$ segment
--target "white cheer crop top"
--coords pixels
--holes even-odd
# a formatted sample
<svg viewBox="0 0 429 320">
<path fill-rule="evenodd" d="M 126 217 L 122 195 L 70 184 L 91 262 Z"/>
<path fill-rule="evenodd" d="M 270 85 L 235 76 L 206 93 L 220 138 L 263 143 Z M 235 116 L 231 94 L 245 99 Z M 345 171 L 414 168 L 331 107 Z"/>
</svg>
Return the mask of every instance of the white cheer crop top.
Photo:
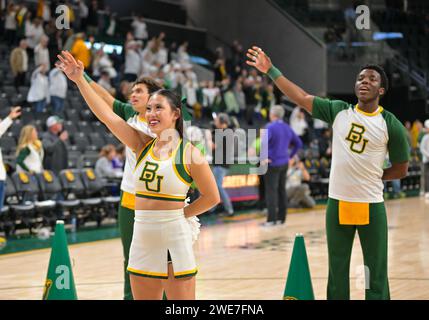
<svg viewBox="0 0 429 320">
<path fill-rule="evenodd" d="M 153 153 L 153 147 L 157 139 L 153 139 L 146 145 L 138 156 L 136 166 L 134 171 L 135 187 L 136 196 L 138 197 L 151 199 L 181 202 L 185 200 L 189 188 L 192 182 L 192 179 L 184 160 L 185 149 L 191 145 L 188 141 L 183 147 L 183 140 L 180 139 L 179 144 L 168 159 L 162 160 L 156 157 Z"/>
</svg>

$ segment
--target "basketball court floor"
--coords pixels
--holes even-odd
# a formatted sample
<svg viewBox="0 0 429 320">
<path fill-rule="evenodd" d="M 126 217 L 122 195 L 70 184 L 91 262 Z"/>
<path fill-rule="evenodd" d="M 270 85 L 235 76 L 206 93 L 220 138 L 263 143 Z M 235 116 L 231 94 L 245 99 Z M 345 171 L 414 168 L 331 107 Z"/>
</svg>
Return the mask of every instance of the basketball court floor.
<svg viewBox="0 0 429 320">
<path fill-rule="evenodd" d="M 326 238 L 324 220 L 324 208 L 288 214 L 286 225 L 263 228 L 260 224 L 265 220 L 258 215 L 245 215 L 234 218 L 234 223 L 225 223 L 202 227 L 199 239 L 194 247 L 199 268 L 197 279 L 197 299 L 257 299 L 282 299 L 292 251 L 295 234 L 300 233 L 304 235 L 315 298 L 325 300 L 328 269 Z M 420 197 L 387 201 L 389 232 L 389 271 L 391 299 L 429 299 L 429 202 Z M 73 245 L 69 247 L 78 299 L 122 299 L 123 282 L 122 263 L 122 247 L 119 239 L 114 239 Z M 0 299 L 41 299 L 50 255 L 50 248 L 28 252 L 0 255 Z M 357 234 L 353 250 L 350 272 L 351 299 L 364 299 L 364 284 L 362 272 L 363 259 Z"/>
</svg>

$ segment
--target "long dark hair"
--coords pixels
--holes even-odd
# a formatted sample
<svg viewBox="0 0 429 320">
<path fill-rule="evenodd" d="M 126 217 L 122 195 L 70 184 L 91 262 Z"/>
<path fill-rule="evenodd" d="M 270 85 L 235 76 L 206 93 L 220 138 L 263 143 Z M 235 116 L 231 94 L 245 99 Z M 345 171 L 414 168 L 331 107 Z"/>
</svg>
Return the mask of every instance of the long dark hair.
<svg viewBox="0 0 429 320">
<path fill-rule="evenodd" d="M 170 90 L 164 89 L 160 89 L 150 94 L 150 98 L 151 97 L 155 95 L 161 95 L 167 99 L 172 110 L 174 111 L 178 111 L 179 115 L 179 117 L 176 121 L 175 128 L 178 132 L 181 138 L 183 139 L 183 121 L 182 102 L 181 97 L 176 93 Z"/>
</svg>

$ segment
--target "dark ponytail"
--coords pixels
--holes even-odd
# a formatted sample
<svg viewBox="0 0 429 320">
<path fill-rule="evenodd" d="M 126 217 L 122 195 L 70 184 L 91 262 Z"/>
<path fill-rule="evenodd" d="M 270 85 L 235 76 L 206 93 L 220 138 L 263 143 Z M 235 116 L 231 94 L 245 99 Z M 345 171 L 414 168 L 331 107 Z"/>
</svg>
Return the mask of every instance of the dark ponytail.
<svg viewBox="0 0 429 320">
<path fill-rule="evenodd" d="M 161 89 L 151 93 L 151 96 L 155 95 L 160 95 L 164 97 L 168 100 L 170 106 L 173 111 L 178 111 L 179 113 L 179 117 L 176 121 L 175 128 L 178 131 L 180 138 L 184 139 L 183 138 L 183 121 L 182 102 L 181 97 L 173 91 L 165 89 Z"/>
</svg>

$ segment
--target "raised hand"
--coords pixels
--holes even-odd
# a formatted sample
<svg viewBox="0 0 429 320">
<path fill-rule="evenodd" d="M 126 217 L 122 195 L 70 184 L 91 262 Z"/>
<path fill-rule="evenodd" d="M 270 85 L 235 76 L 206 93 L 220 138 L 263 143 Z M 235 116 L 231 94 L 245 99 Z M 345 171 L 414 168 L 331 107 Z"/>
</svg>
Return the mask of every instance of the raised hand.
<svg viewBox="0 0 429 320">
<path fill-rule="evenodd" d="M 68 132 L 64 130 L 59 136 L 59 137 L 62 141 L 66 141 L 69 137 Z"/>
<path fill-rule="evenodd" d="M 245 62 L 249 65 L 254 67 L 261 72 L 266 73 L 267 73 L 272 66 L 272 63 L 269 57 L 265 54 L 261 48 L 254 46 L 250 49 L 249 48 L 247 54 L 248 60 Z"/>
<path fill-rule="evenodd" d="M 22 111 L 21 112 L 21 107 L 19 106 L 14 106 L 16 107 L 12 107 L 10 112 L 8 116 L 13 120 L 20 116 Z"/>
<path fill-rule="evenodd" d="M 81 78 L 83 77 L 84 68 L 83 64 L 80 60 L 76 61 L 76 59 L 67 51 L 62 51 L 60 55 L 57 55 L 57 56 L 59 60 L 55 65 L 58 69 L 64 72 L 64 73 L 71 81 L 76 82 Z"/>
</svg>

